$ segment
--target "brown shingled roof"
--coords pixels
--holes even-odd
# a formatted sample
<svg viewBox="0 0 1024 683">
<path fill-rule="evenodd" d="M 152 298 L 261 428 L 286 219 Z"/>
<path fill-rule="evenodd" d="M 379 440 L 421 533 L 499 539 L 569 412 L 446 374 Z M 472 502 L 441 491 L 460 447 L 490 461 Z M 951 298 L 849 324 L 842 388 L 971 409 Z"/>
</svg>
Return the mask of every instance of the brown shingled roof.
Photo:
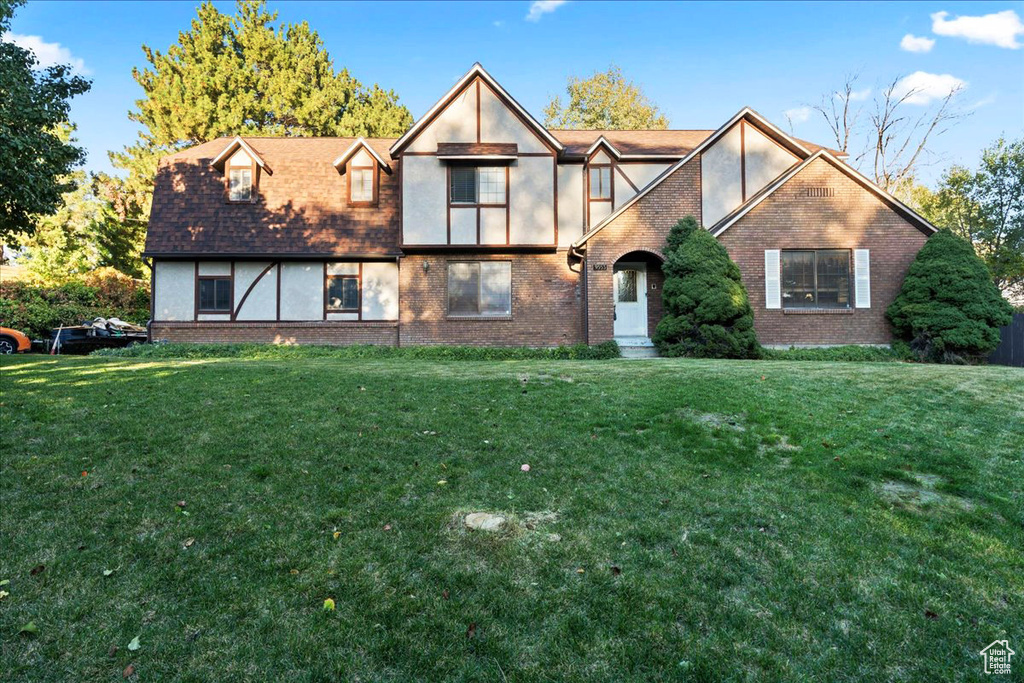
<svg viewBox="0 0 1024 683">
<path fill-rule="evenodd" d="M 379 207 L 348 207 L 346 178 L 331 164 L 357 138 L 243 138 L 274 170 L 274 175 L 260 174 L 257 202 L 234 205 L 224 202 L 224 175 L 209 164 L 233 139 L 225 136 L 162 158 L 158 167 L 145 251 L 146 255 L 331 256 L 394 256 L 399 253 L 398 174 L 379 173 Z M 387 151 L 394 139 L 367 139 L 368 144 L 395 169 L 398 164 Z"/>
</svg>

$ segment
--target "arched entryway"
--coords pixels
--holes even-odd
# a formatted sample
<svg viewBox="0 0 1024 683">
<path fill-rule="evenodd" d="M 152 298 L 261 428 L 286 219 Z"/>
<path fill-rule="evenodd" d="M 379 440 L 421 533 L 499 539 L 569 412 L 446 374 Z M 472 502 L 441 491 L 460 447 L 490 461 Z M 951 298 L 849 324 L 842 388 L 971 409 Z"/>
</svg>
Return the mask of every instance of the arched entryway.
<svg viewBox="0 0 1024 683">
<path fill-rule="evenodd" d="M 663 260 L 660 255 L 649 251 L 637 250 L 622 255 L 614 262 L 612 295 L 614 309 L 613 324 L 613 336 L 621 346 L 648 346 L 663 310 L 661 292 L 664 279 L 661 266 Z"/>
</svg>

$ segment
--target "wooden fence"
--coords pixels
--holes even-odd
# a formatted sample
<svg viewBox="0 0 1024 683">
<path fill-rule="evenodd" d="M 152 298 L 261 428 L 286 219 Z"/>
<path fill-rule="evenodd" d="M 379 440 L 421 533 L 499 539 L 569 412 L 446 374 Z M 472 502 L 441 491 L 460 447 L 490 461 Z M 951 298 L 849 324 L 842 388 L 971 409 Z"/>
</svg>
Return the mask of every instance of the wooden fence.
<svg viewBox="0 0 1024 683">
<path fill-rule="evenodd" d="M 989 362 L 993 364 L 1020 367 L 1024 367 L 1024 313 L 1015 313 L 1010 325 L 1001 328 L 1001 342 L 989 357 Z"/>
</svg>

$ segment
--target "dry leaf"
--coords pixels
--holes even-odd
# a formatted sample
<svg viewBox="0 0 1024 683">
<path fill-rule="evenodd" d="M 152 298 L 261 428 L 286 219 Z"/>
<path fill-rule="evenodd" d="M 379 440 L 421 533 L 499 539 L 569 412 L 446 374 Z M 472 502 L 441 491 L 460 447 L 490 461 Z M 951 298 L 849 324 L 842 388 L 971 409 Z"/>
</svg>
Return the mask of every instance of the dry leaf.
<svg viewBox="0 0 1024 683">
<path fill-rule="evenodd" d="M 611 571 L 613 575 L 617 576 L 621 575 L 622 571 L 620 567 L 613 565 L 611 567 Z"/>
<path fill-rule="evenodd" d="M 122 676 L 126 679 L 131 677 L 135 673 L 134 664 L 129 664 L 123 671 Z"/>
<path fill-rule="evenodd" d="M 187 503 L 183 500 L 179 500 L 175 505 L 179 508 L 185 508 Z"/>
<path fill-rule="evenodd" d="M 128 651 L 136 651 L 140 649 L 140 640 L 138 636 L 137 636 L 131 640 L 127 647 Z"/>
<path fill-rule="evenodd" d="M 183 546 L 184 548 L 188 548 L 190 547 L 195 543 L 195 539 L 190 537 L 185 540 Z"/>
<path fill-rule="evenodd" d="M 437 481 L 437 485 L 445 485 L 447 484 L 447 480 L 442 479 Z"/>
<path fill-rule="evenodd" d="M 939 619 L 939 615 L 933 611 L 931 610 L 925 610 L 925 614 L 926 618 L 933 620 L 937 620 Z"/>
<path fill-rule="evenodd" d="M 476 622 L 472 622 L 468 627 L 466 632 L 466 636 L 469 640 L 475 637 L 477 626 Z"/>
<path fill-rule="evenodd" d="M 300 573 L 298 569 L 293 568 L 293 569 L 290 570 L 290 574 L 293 575 L 297 575 Z"/>
<path fill-rule="evenodd" d="M 442 592 L 442 598 L 445 600 L 449 600 L 450 595 L 449 590 L 445 589 Z"/>
<path fill-rule="evenodd" d="M 585 569 L 581 567 L 576 570 L 578 574 L 582 574 L 585 573 Z"/>
<path fill-rule="evenodd" d="M 38 564 L 30 570 L 30 575 L 33 576 L 39 575 L 45 571 L 45 565 L 41 564 Z"/>
<path fill-rule="evenodd" d="M 393 527 L 389 524 L 385 524 L 383 528 L 384 531 L 390 531 L 392 528 Z"/>
<path fill-rule="evenodd" d="M 333 538 L 336 540 L 340 537 L 341 533 L 340 531 L 334 531 L 333 534 Z"/>
<path fill-rule="evenodd" d="M 9 592 L 0 590 L 0 600 L 2 600 L 9 596 Z"/>
<path fill-rule="evenodd" d="M 334 611 L 336 606 L 335 601 L 331 598 L 325 598 L 323 605 L 323 609 L 326 611 Z"/>
</svg>

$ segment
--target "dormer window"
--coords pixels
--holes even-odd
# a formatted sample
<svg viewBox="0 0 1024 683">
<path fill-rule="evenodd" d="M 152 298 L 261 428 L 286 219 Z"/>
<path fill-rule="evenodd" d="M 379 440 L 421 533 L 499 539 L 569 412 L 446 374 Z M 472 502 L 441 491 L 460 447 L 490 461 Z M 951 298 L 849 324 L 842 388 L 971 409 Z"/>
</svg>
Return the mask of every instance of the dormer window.
<svg viewBox="0 0 1024 683">
<path fill-rule="evenodd" d="M 589 182 L 590 200 L 609 200 L 612 198 L 611 165 L 598 166 L 592 165 L 589 170 L 590 175 Z"/>
<path fill-rule="evenodd" d="M 369 165 L 351 165 L 349 172 L 349 188 L 350 192 L 349 201 L 353 204 L 373 204 L 375 200 L 375 184 L 376 168 L 372 163 Z"/>
<path fill-rule="evenodd" d="M 254 201 L 255 193 L 255 188 L 257 173 L 257 166 L 254 160 L 243 150 L 239 149 L 230 159 L 227 166 L 228 198 L 229 202 L 237 202 L 241 203 Z"/>
</svg>

